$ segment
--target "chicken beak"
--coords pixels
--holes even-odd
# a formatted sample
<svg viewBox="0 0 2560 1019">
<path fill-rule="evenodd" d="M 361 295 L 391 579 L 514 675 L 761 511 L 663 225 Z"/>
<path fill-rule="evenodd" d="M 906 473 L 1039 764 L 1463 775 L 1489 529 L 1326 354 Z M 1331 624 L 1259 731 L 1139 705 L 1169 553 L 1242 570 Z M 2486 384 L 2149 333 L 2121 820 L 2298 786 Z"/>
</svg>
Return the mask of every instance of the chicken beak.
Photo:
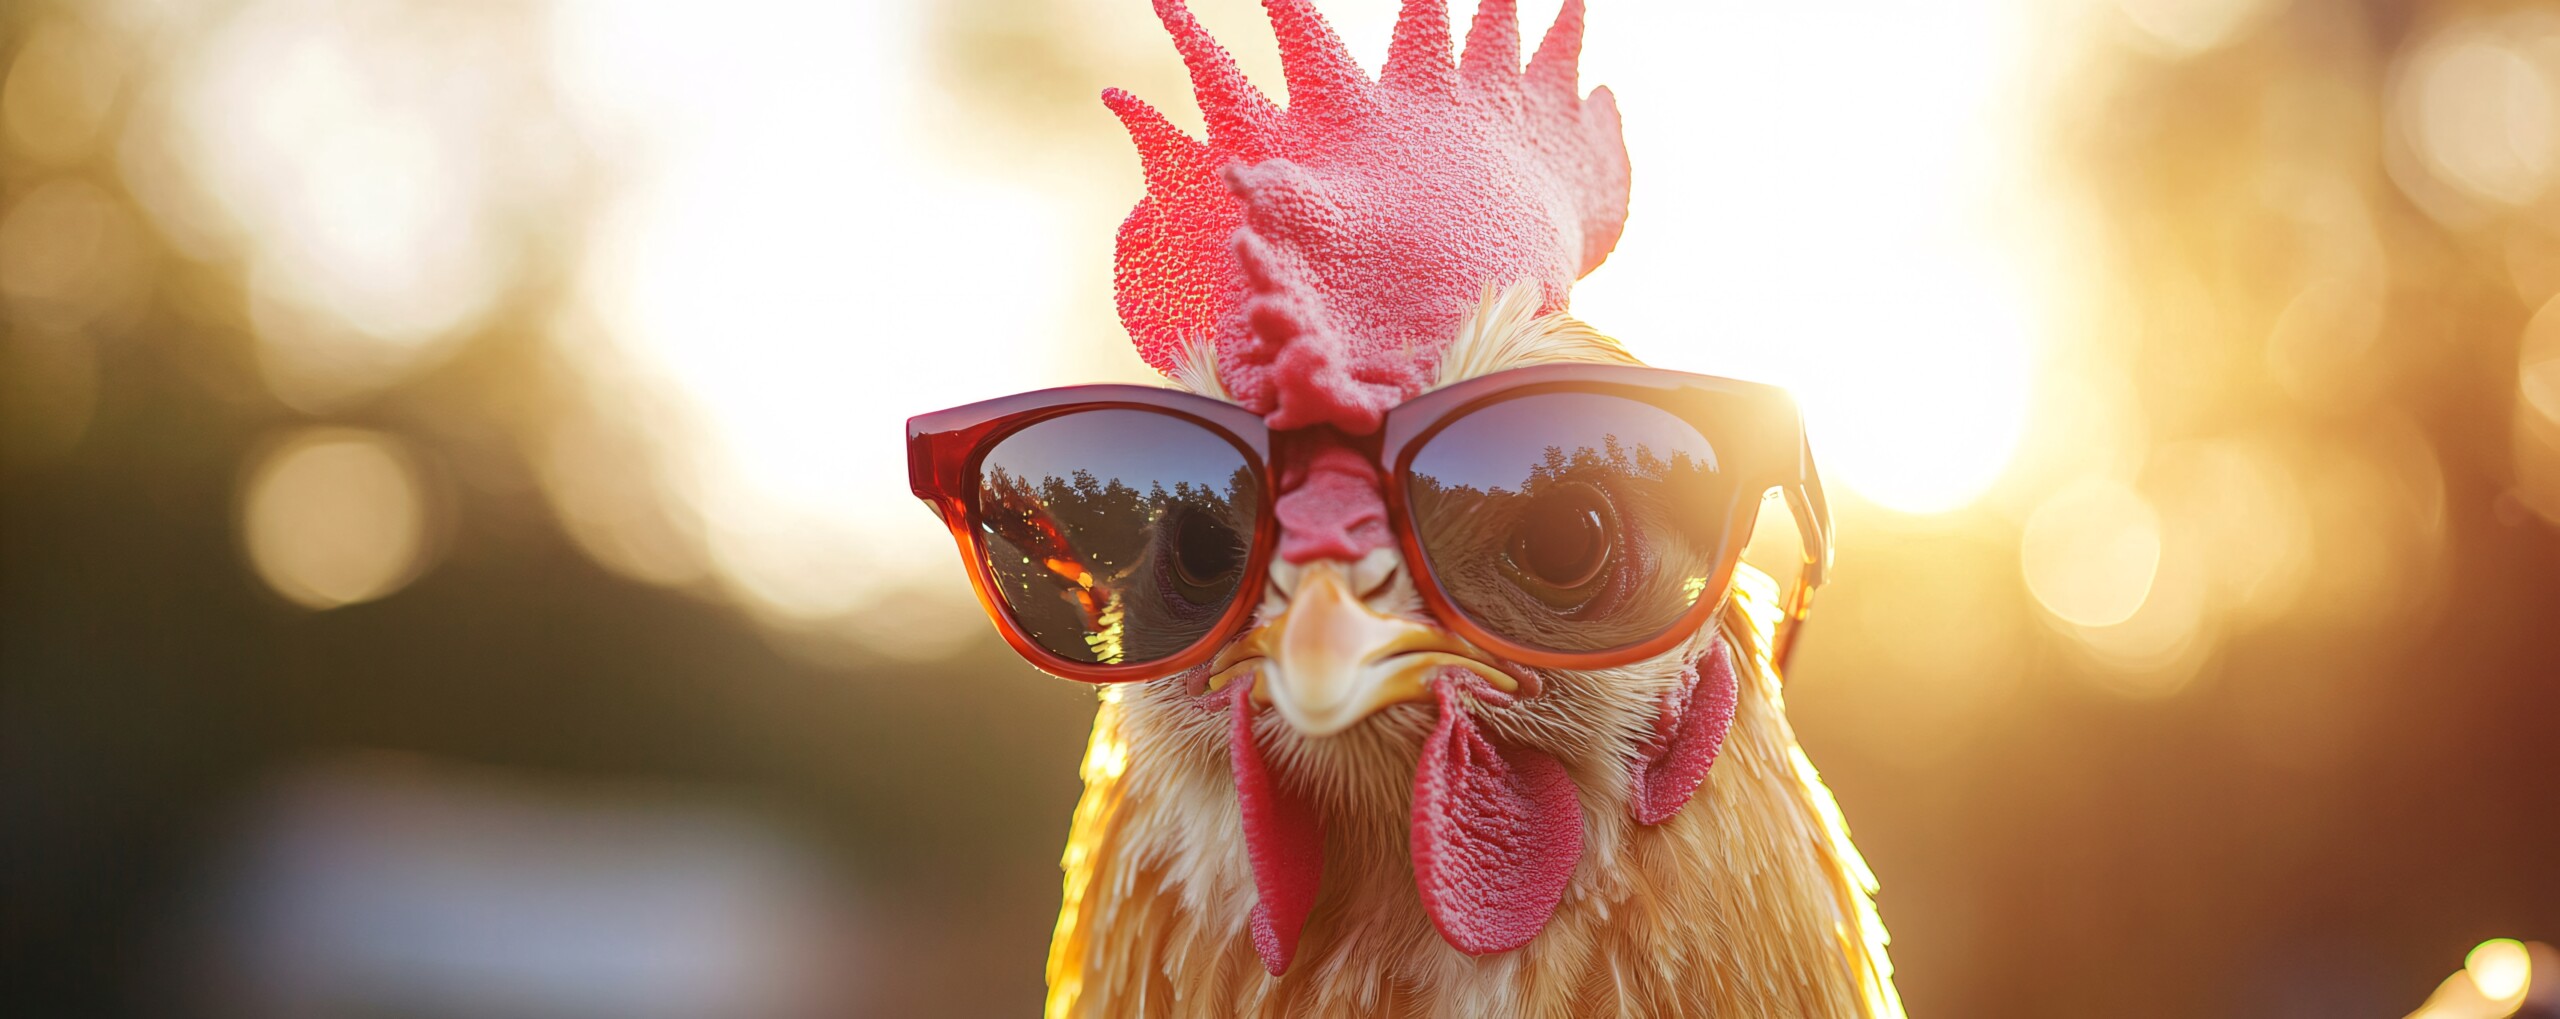
<svg viewBox="0 0 2560 1019">
<path fill-rule="evenodd" d="M 1249 670 L 1260 674 L 1253 700 L 1269 703 L 1305 737 L 1337 734 L 1388 705 L 1431 699 L 1427 681 L 1441 669 L 1454 666 L 1476 673 L 1505 693 L 1517 691 L 1517 680 L 1484 662 L 1474 648 L 1441 628 L 1375 612 L 1348 586 L 1343 570 L 1332 563 L 1315 563 L 1305 569 L 1284 613 L 1222 654 L 1210 685 L 1214 689 Z"/>
</svg>

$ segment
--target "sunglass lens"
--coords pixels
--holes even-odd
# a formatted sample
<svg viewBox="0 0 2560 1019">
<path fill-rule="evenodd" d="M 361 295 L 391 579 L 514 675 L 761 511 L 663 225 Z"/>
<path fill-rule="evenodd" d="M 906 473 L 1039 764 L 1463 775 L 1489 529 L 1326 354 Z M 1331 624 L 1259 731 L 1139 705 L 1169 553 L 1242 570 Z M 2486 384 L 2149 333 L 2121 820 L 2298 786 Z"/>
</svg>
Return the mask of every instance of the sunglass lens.
<svg viewBox="0 0 2560 1019">
<path fill-rule="evenodd" d="M 1409 463 L 1407 503 L 1432 573 L 1451 600 L 1478 625 L 1527 646 L 1567 653 L 1603 651 L 1636 645 L 1663 633 L 1708 592 L 1734 506 L 1737 486 L 1723 474 L 1715 445 L 1682 418 L 1650 403 L 1607 393 L 1548 391 L 1517 396 L 1468 412 L 1429 437 Z"/>
<path fill-rule="evenodd" d="M 978 518 L 988 575 L 1016 626 L 1040 646 L 1071 661 L 1093 664 L 1142 664 L 1175 655 L 1207 634 L 1234 601 L 1248 562 L 1261 496 L 1246 454 L 1230 441 L 1186 418 L 1141 410 L 1097 408 L 1045 419 L 1008 435 L 988 451 L 979 469 Z"/>
</svg>

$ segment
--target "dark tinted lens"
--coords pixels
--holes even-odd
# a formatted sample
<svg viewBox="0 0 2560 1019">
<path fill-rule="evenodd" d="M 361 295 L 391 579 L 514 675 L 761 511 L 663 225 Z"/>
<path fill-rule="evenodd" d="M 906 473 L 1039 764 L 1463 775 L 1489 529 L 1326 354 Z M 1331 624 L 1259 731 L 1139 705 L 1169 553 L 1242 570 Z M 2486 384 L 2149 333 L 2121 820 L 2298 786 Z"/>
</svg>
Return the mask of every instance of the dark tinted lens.
<svg viewBox="0 0 2560 1019">
<path fill-rule="evenodd" d="M 1522 644 L 1562 652 L 1600 651 L 1636 644 L 1662 633 L 1707 592 L 1736 493 L 1711 442 L 1678 416 L 1648 403 L 1603 393 L 1549 392 L 1516 397 L 1469 412 L 1429 438 L 1411 461 L 1407 485 L 1412 517 L 1433 574 L 1453 601 L 1478 624 Z"/>
<path fill-rule="evenodd" d="M 1074 662 L 1138 665 L 1173 655 L 1205 636 L 1235 598 L 1250 552 L 1260 494 L 1245 454 L 1228 441 L 1188 419 L 1141 410 L 1108 409 L 1076 412 L 1030 425 L 998 442 L 981 462 L 978 499 L 986 566 L 1015 622 L 1041 646 Z"/>
</svg>

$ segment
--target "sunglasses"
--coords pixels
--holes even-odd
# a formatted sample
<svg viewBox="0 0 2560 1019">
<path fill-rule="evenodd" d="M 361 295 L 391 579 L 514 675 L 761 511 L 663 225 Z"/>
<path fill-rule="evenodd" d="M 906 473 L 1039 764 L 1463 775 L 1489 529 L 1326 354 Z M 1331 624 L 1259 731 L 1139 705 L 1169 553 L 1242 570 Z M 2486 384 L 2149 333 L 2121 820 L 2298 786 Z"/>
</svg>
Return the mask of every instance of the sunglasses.
<svg viewBox="0 0 2560 1019">
<path fill-rule="evenodd" d="M 1783 492 L 1802 541 L 1803 569 L 1786 605 L 1780 652 L 1830 565 L 1830 517 L 1793 399 L 1776 386 L 1634 366 L 1570 364 L 1515 368 L 1428 392 L 1391 409 L 1373 437 L 1390 528 L 1425 606 L 1458 637 L 1526 667 L 1584 670 L 1627 664 L 1665 653 L 1704 625 L 1722 603 L 1768 492 Z M 911 488 L 950 528 L 983 606 L 1012 647 L 1047 673 L 1088 682 L 1144 681 L 1201 665 L 1251 623 L 1275 546 L 1273 436 L 1260 416 L 1233 404 L 1172 389 L 1097 384 L 1026 393 L 914 417 L 907 426 Z"/>
</svg>

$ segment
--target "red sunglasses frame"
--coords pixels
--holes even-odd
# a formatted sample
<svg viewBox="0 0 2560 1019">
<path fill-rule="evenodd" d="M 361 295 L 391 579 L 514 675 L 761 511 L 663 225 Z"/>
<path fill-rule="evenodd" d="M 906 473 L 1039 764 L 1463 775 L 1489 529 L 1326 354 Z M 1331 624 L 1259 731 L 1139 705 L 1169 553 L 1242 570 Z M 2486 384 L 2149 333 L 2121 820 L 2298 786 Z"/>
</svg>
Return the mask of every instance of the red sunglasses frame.
<svg viewBox="0 0 2560 1019">
<path fill-rule="evenodd" d="M 1732 572 L 1759 516 L 1755 504 L 1774 488 L 1783 492 L 1803 542 L 1804 572 L 1788 605 L 1777 654 L 1782 660 L 1794 626 L 1808 610 L 1812 591 L 1826 580 L 1832 560 L 1831 518 L 1796 405 L 1786 391 L 1772 385 L 1630 365 L 1561 364 L 1526 367 L 1487 375 L 1422 394 L 1386 412 L 1377 440 L 1391 531 L 1427 607 L 1456 635 L 1506 660 L 1536 668 L 1588 670 L 1642 661 L 1668 651 L 1708 622 L 1729 595 Z M 1230 403 L 1178 390 L 1134 385 L 1089 385 L 1033 391 L 914 417 L 907 422 L 911 490 L 942 518 L 959 548 L 980 603 L 1011 647 L 1043 670 L 1067 679 L 1099 683 L 1139 681 L 1175 674 L 1202 664 L 1245 629 L 1256 611 L 1278 533 L 1272 510 L 1272 435 L 1260 416 Z M 1530 394 L 1562 390 L 1616 395 L 1664 408 L 1714 441 L 1721 468 L 1737 481 L 1707 591 L 1680 618 L 1646 641 L 1608 649 L 1568 652 L 1520 644 L 1475 622 L 1437 582 L 1411 520 L 1403 481 L 1414 457 L 1442 428 L 1485 406 Z M 1233 602 L 1204 636 L 1175 654 L 1143 663 L 1105 664 L 1074 661 L 1040 646 L 1020 627 L 998 594 L 987 564 L 978 509 L 978 472 L 985 454 L 1007 436 L 1044 419 L 1097 409 L 1134 409 L 1190 421 L 1229 442 L 1243 454 L 1258 488 L 1255 532 Z"/>
</svg>

